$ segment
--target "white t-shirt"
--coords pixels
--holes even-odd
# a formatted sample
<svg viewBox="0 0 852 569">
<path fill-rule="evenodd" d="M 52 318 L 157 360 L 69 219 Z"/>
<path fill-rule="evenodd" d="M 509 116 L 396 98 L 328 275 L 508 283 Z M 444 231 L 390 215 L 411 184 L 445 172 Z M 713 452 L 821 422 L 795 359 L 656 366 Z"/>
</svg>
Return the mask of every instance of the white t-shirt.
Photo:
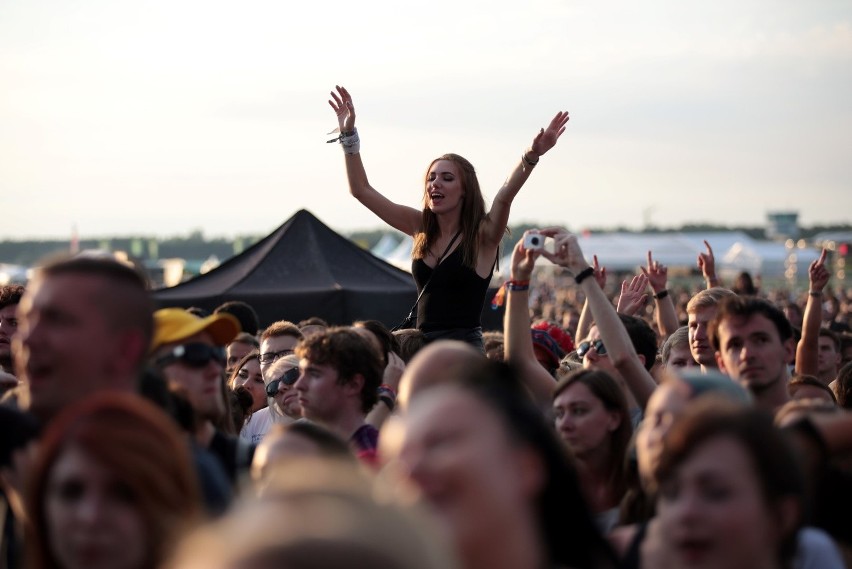
<svg viewBox="0 0 852 569">
<path fill-rule="evenodd" d="M 258 444 L 270 429 L 273 423 L 272 416 L 270 415 L 269 408 L 267 407 L 253 413 L 241 430 L 240 437 L 254 444 Z"/>
</svg>

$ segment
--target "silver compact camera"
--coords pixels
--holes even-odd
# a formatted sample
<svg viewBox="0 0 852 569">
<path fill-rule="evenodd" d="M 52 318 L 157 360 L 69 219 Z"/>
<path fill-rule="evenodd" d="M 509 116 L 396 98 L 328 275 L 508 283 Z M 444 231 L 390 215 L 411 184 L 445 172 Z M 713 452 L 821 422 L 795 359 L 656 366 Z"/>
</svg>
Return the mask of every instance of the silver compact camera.
<svg viewBox="0 0 852 569">
<path fill-rule="evenodd" d="M 526 249 L 532 249 L 534 250 L 543 249 L 544 247 L 545 236 L 538 233 L 528 233 L 524 238 L 523 247 Z"/>
</svg>

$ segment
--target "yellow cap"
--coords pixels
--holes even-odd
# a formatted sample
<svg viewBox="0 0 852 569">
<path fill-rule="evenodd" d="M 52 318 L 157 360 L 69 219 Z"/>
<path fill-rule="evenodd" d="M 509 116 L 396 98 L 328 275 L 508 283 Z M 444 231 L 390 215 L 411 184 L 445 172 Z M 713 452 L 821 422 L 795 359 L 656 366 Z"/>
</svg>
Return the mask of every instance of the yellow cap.
<svg viewBox="0 0 852 569">
<path fill-rule="evenodd" d="M 202 332 L 208 332 L 216 345 L 224 346 L 231 342 L 241 330 L 239 322 L 234 316 L 226 313 L 218 313 L 204 318 L 200 318 L 181 308 L 167 308 L 158 310 L 154 314 L 154 334 L 151 347 L 152 351 L 163 345 L 178 342 Z"/>
</svg>

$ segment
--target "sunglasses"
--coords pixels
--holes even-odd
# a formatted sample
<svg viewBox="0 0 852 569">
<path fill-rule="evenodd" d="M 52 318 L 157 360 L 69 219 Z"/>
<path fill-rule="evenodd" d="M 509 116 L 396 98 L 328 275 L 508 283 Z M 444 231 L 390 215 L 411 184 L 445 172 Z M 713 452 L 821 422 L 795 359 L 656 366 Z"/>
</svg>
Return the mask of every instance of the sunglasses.
<svg viewBox="0 0 852 569">
<path fill-rule="evenodd" d="M 606 349 L 602 340 L 598 339 L 592 342 L 584 341 L 579 344 L 577 348 L 577 354 L 581 359 L 591 348 L 599 355 L 606 355 L 607 353 Z"/>
<path fill-rule="evenodd" d="M 260 355 L 259 358 L 260 363 L 264 363 L 265 364 L 274 362 L 283 356 L 293 354 L 295 350 L 291 349 L 286 349 L 281 351 L 273 352 L 267 352 Z"/>
<path fill-rule="evenodd" d="M 201 343 L 190 343 L 176 346 L 169 352 L 159 357 L 156 361 L 157 366 L 164 366 L 174 362 L 179 361 L 190 367 L 197 368 L 204 368 L 211 360 L 223 366 L 226 364 L 226 353 L 224 348 L 219 346 L 213 346 Z"/>
<path fill-rule="evenodd" d="M 278 379 L 271 381 L 266 387 L 266 393 L 268 397 L 274 397 L 278 391 L 281 383 L 287 386 L 292 386 L 298 379 L 300 375 L 300 371 L 299 368 L 292 368 L 286 372 Z"/>
</svg>

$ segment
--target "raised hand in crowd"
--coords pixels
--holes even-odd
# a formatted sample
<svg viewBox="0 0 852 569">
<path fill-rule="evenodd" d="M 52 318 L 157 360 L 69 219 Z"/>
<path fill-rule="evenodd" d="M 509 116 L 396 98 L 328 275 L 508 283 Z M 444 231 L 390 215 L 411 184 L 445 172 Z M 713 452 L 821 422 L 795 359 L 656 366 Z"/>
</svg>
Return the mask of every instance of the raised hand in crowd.
<svg viewBox="0 0 852 569">
<path fill-rule="evenodd" d="M 668 279 L 666 266 L 653 259 L 652 251 L 648 251 L 647 258 L 647 266 L 640 268 L 648 280 L 653 291 L 656 307 L 656 319 L 661 337 L 665 339 L 676 331 L 680 326 L 673 300 L 669 295 L 667 287 Z"/>
<path fill-rule="evenodd" d="M 646 275 L 645 274 L 635 275 L 629 280 L 623 280 L 621 287 L 621 291 L 617 301 L 616 310 L 619 314 L 635 315 L 643 309 L 647 300 L 648 296 L 646 291 L 648 286 L 648 279 Z"/>
<path fill-rule="evenodd" d="M 583 305 L 575 334 L 576 338 L 586 338 L 593 323 L 593 319 L 589 308 L 588 299 L 586 299 Z M 593 255 L 593 264 L 592 266 L 594 271 L 593 275 L 601 290 L 606 290 L 607 274 L 606 267 L 601 267 L 599 263 L 597 255 Z"/>
<path fill-rule="evenodd" d="M 356 115 L 351 95 L 344 87 L 336 86 L 336 94 L 333 90 L 330 94 L 332 98 L 329 103 L 336 115 L 338 120 L 339 130 L 342 133 L 354 131 L 355 125 L 355 119 Z"/>
<path fill-rule="evenodd" d="M 535 154 L 538 158 L 554 147 L 559 138 L 564 132 L 569 119 L 569 114 L 566 112 L 558 112 L 551 121 L 546 129 L 542 127 L 537 135 L 536 135 L 530 148 L 530 153 Z"/>
<path fill-rule="evenodd" d="M 542 255 L 543 249 L 528 249 L 523 246 L 525 236 L 533 231 L 527 231 L 516 244 L 512 253 L 510 269 L 510 280 L 505 284 L 506 306 L 504 321 L 504 341 L 506 361 L 517 367 L 520 376 L 539 407 L 547 408 L 551 405 L 555 384 L 554 377 L 537 361 L 530 331 L 529 300 L 529 286 L 536 260 Z"/>
<path fill-rule="evenodd" d="M 796 357 L 795 370 L 796 374 L 818 376 L 819 331 L 821 326 L 822 316 L 822 305 L 823 291 L 829 280 L 830 274 L 825 265 L 827 250 L 823 249 L 819 258 L 811 263 L 808 270 L 809 282 L 809 289 L 808 296 L 803 317 L 802 334 L 796 349 Z"/>
<path fill-rule="evenodd" d="M 720 282 L 716 274 L 715 259 L 713 251 L 708 241 L 704 240 L 704 244 L 707 251 L 706 253 L 702 252 L 698 255 L 697 263 L 699 268 L 702 272 L 707 288 L 712 288 L 720 285 Z"/>
<path fill-rule="evenodd" d="M 825 265 L 827 254 L 827 250 L 823 249 L 819 258 L 811 263 L 809 267 L 809 294 L 818 292 L 821 296 L 830 278 L 830 273 Z"/>
</svg>

